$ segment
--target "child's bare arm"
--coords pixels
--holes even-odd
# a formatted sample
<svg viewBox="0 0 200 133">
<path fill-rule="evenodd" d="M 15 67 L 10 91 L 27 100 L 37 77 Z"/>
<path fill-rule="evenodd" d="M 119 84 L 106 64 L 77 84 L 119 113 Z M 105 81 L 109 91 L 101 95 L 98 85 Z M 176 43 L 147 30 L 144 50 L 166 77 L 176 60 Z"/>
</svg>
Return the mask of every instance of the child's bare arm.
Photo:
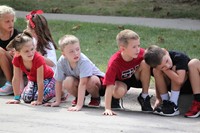
<svg viewBox="0 0 200 133">
<path fill-rule="evenodd" d="M 106 87 L 105 98 L 105 112 L 104 110 L 103 115 L 116 115 L 116 113 L 111 110 L 111 106 L 112 94 L 114 89 L 114 85 L 109 85 Z"/>
<path fill-rule="evenodd" d="M 88 78 L 81 78 L 79 83 L 78 90 L 78 98 L 77 105 L 74 107 L 69 108 L 68 110 L 71 111 L 78 111 L 82 109 L 85 95 L 86 87 L 88 82 Z"/>
<path fill-rule="evenodd" d="M 22 72 L 20 68 L 14 66 L 14 73 L 12 81 L 13 90 L 14 92 L 14 100 L 11 100 L 6 103 L 9 104 L 16 104 L 20 103 L 20 94 L 21 96 L 20 89 L 20 82 L 21 84 L 20 80 L 24 77 L 22 77 Z"/>
<path fill-rule="evenodd" d="M 186 70 L 181 69 L 183 70 L 175 70 L 175 67 L 173 67 L 172 70 L 170 69 L 163 71 L 170 79 L 171 81 L 179 85 L 181 85 L 185 80 L 186 74 Z"/>
<path fill-rule="evenodd" d="M 43 101 L 44 87 L 44 68 L 45 67 L 41 66 L 37 69 L 37 80 L 38 90 L 38 94 L 37 101 L 34 101 L 30 104 L 35 105 L 41 105 Z"/>
</svg>

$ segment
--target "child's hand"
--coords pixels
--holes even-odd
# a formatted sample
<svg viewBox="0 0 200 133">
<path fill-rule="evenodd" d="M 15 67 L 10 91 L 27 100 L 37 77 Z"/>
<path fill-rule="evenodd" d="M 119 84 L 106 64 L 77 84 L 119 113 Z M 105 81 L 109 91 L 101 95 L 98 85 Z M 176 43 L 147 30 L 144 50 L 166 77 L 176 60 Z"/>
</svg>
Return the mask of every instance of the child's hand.
<svg viewBox="0 0 200 133">
<path fill-rule="evenodd" d="M 77 111 L 81 110 L 82 107 L 81 107 L 77 105 L 74 107 L 70 107 L 69 106 L 68 111 Z"/>
<path fill-rule="evenodd" d="M 5 103 L 8 104 L 20 104 L 20 101 L 18 100 L 13 100 L 15 99 L 11 100 Z"/>
<path fill-rule="evenodd" d="M 44 106 L 57 107 L 61 104 L 58 102 L 54 102 L 52 103 L 48 103 L 44 104 Z"/>
<path fill-rule="evenodd" d="M 33 101 L 32 103 L 31 101 L 31 105 L 36 105 L 34 106 L 41 105 L 42 105 L 42 102 L 37 101 Z"/>
<path fill-rule="evenodd" d="M 109 115 L 110 116 L 117 115 L 115 112 L 109 109 L 106 109 L 103 113 L 103 115 Z"/>
</svg>

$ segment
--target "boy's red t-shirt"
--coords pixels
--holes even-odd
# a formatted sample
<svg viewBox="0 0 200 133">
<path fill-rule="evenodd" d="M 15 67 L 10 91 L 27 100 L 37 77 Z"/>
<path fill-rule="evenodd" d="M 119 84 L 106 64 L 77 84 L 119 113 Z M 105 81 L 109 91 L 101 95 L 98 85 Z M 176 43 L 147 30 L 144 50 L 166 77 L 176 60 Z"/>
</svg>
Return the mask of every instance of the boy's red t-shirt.
<svg viewBox="0 0 200 133">
<path fill-rule="evenodd" d="M 23 60 L 21 56 L 18 56 L 14 57 L 12 62 L 15 67 L 19 67 L 27 76 L 28 80 L 35 82 L 37 82 L 37 68 L 38 68 L 43 65 L 44 69 L 44 79 L 51 78 L 53 77 L 54 73 L 52 69 L 48 66 L 47 66 L 45 62 L 44 57 L 37 52 L 36 51 L 34 57 L 32 61 L 33 63 L 32 62 L 32 67 L 29 72 L 25 67 L 23 63 Z"/>
<path fill-rule="evenodd" d="M 128 62 L 124 61 L 121 55 L 121 52 L 119 51 L 112 55 L 108 63 L 108 65 L 104 80 L 103 84 L 106 85 L 114 85 L 115 83 L 115 81 L 122 81 L 132 77 L 132 76 L 135 72 L 139 66 L 141 62 L 143 59 L 144 53 L 144 49 L 140 48 L 140 51 L 138 57 Z"/>
</svg>

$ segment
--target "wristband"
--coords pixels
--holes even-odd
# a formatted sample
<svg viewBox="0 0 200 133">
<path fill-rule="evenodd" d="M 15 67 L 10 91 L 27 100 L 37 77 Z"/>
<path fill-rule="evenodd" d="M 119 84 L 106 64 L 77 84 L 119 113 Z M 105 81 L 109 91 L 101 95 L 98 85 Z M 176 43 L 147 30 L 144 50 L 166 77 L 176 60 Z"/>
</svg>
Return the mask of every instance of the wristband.
<svg viewBox="0 0 200 133">
<path fill-rule="evenodd" d="M 20 95 L 16 95 L 15 97 L 14 95 L 14 100 L 16 100 L 20 101 L 21 96 Z"/>
</svg>

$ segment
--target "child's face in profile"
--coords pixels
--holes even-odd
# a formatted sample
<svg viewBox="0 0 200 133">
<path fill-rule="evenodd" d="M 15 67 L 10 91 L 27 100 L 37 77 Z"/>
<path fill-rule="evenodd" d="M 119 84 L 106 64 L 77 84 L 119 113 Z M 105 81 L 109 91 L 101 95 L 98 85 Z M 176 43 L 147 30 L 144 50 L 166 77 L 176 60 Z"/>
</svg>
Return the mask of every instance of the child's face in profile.
<svg viewBox="0 0 200 133">
<path fill-rule="evenodd" d="M 78 61 L 80 58 L 81 51 L 79 43 L 74 43 L 76 44 L 69 44 L 65 46 L 62 53 L 69 62 L 73 63 L 78 62 Z"/>
<path fill-rule="evenodd" d="M 128 57 L 132 59 L 133 58 L 137 58 L 140 51 L 140 40 L 139 39 L 135 40 L 134 39 L 130 39 L 129 41 L 128 39 L 128 44 L 126 48 L 125 46 L 123 50 L 123 54 L 124 54 Z"/>
<path fill-rule="evenodd" d="M 21 50 L 17 52 L 19 56 L 20 54 L 21 56 L 22 57 L 24 61 L 32 61 L 34 57 L 35 51 L 36 51 L 32 41 L 30 41 L 26 42 L 22 47 Z"/>
<path fill-rule="evenodd" d="M 172 68 L 173 66 L 173 65 L 172 61 L 168 52 L 166 50 L 166 52 L 165 56 L 163 56 L 161 64 L 156 67 L 157 69 L 162 70 L 167 70 Z"/>
<path fill-rule="evenodd" d="M 0 20 L 0 26 L 1 30 L 5 31 L 6 32 L 11 32 L 14 28 L 14 15 L 10 14 L 4 14 Z"/>
</svg>

